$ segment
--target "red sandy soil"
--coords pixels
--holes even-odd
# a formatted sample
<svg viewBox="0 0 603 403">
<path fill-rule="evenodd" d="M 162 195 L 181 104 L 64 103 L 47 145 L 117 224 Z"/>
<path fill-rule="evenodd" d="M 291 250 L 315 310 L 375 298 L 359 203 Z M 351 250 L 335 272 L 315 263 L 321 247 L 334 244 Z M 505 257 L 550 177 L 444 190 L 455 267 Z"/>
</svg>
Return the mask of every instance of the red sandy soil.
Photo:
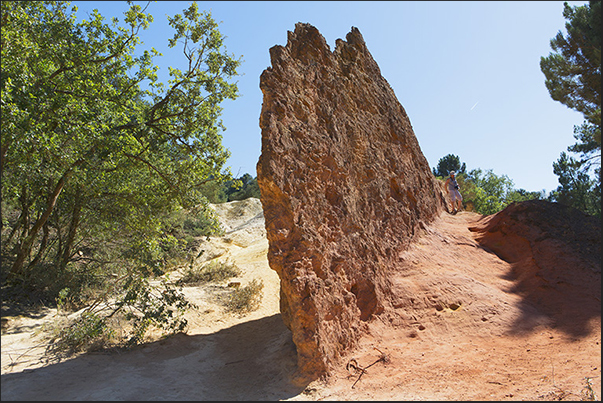
<svg viewBox="0 0 603 403">
<path fill-rule="evenodd" d="M 329 377 L 306 384 L 297 384 L 295 347 L 278 311 L 278 277 L 267 265 L 265 235 L 237 246 L 232 240 L 214 240 L 228 250 L 225 256 L 246 270 L 242 282 L 252 278 L 261 278 L 265 284 L 261 309 L 243 317 L 230 316 L 211 304 L 207 291 L 199 287 L 185 290 L 200 307 L 189 314 L 188 333 L 154 341 L 128 351 L 83 354 L 58 362 L 46 361 L 40 334 L 41 323 L 53 320 L 55 312 L 49 309 L 34 315 L 11 318 L 2 335 L 2 400 L 588 400 L 601 398 L 601 313 L 562 318 L 546 307 L 557 305 L 532 298 L 524 291 L 517 291 L 516 267 L 480 245 L 470 229 L 483 224 L 486 217 L 468 211 L 454 215 L 443 213 L 402 256 L 404 265 L 392 278 L 394 290 L 409 297 L 399 299 L 399 318 L 373 320 L 370 333 L 360 341 L 360 347 L 341 359 L 341 363 Z"/>
<path fill-rule="evenodd" d="M 317 385 L 309 397 L 328 400 L 587 400 L 601 397 L 601 341 L 600 298 L 589 296 L 591 304 L 583 308 L 597 311 L 593 303 L 599 306 L 598 315 L 577 315 L 571 320 L 555 314 L 543 314 L 547 307 L 557 305 L 555 299 L 570 297 L 579 300 L 571 292 L 557 295 L 551 293 L 546 301 L 531 300 L 529 292 L 515 292 L 518 280 L 511 274 L 517 268 L 480 246 L 469 229 L 478 225 L 487 218 L 469 211 L 452 216 L 445 213 L 427 229 L 427 233 L 404 255 L 407 266 L 415 266 L 411 274 L 401 272 L 394 280 L 400 292 L 414 296 L 415 305 L 422 299 L 430 309 L 404 307 L 410 327 L 387 326 L 373 321 L 371 334 L 361 341 L 361 348 L 343 359 L 365 368 L 373 363 L 365 372 L 343 367 L 330 379 Z M 598 287 L 600 293 L 600 266 Z M 566 307 L 574 302 L 567 300 Z"/>
</svg>

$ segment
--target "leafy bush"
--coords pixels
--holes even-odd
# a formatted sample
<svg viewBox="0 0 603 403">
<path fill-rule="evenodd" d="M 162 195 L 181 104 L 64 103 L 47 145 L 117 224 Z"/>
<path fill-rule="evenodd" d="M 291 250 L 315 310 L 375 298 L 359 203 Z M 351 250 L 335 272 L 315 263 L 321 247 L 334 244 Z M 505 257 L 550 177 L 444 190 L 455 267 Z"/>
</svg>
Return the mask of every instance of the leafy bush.
<svg viewBox="0 0 603 403">
<path fill-rule="evenodd" d="M 484 171 L 478 168 L 470 171 L 468 174 L 458 174 L 457 179 L 463 199 L 463 204 L 467 210 L 473 211 L 485 215 L 489 215 L 499 212 L 511 203 L 543 198 L 542 192 L 529 192 L 523 189 L 513 189 L 513 182 L 508 176 L 504 175 L 499 176 L 493 173 L 491 169 Z"/>
<path fill-rule="evenodd" d="M 163 280 L 159 286 L 151 286 L 147 279 L 135 275 L 126 280 L 125 288 L 127 292 L 116 304 L 115 311 L 125 312 L 125 318 L 133 325 L 126 344 L 128 346 L 141 343 L 148 328 L 152 325 L 172 334 L 183 331 L 187 325 L 187 321 L 183 316 L 186 310 L 193 306 L 181 292 Z"/>
<path fill-rule="evenodd" d="M 152 326 L 162 330 L 167 334 L 172 334 L 183 331 L 187 325 L 187 321 L 183 316 L 186 310 L 193 306 L 184 296 L 181 292 L 164 280 L 157 285 L 151 285 L 146 278 L 133 274 L 116 280 L 115 287 L 126 291 L 109 303 L 108 294 L 100 297 L 83 312 L 81 316 L 65 325 L 65 318 L 61 319 L 50 329 L 51 335 L 51 343 L 47 349 L 47 353 L 56 356 L 65 356 L 82 351 L 92 351 L 109 346 L 129 347 L 143 342 L 148 329 Z M 69 289 L 62 289 L 57 300 L 57 306 L 62 314 L 69 302 Z M 114 321 L 125 320 L 120 337 L 116 336 Z"/>
<path fill-rule="evenodd" d="M 47 348 L 47 352 L 56 356 L 68 355 L 82 351 L 93 351 L 108 345 L 115 335 L 115 332 L 107 326 L 106 319 L 92 312 L 84 312 L 81 316 L 64 327 L 60 326 L 54 329 L 54 333 L 51 337 L 51 342 Z"/>
</svg>

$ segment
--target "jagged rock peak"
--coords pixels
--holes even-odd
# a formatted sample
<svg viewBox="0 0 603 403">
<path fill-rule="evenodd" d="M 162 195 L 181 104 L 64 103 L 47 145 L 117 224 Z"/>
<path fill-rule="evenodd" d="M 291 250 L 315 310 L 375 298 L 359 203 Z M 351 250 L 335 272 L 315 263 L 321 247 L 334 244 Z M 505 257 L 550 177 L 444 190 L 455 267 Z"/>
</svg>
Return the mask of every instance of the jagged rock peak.
<svg viewBox="0 0 603 403">
<path fill-rule="evenodd" d="M 262 133 L 262 152 L 256 167 L 269 246 L 268 260 L 281 279 L 281 314 L 286 325 L 291 329 L 298 354 L 298 364 L 302 372 L 314 377 L 326 373 L 344 350 L 353 347 L 366 328 L 366 323 L 391 309 L 389 275 L 399 260 L 399 253 L 404 250 L 423 223 L 431 221 L 443 208 L 443 194 L 420 148 L 407 115 L 373 59 L 359 30 L 353 26 L 345 41 L 338 39 L 333 53 L 315 26 L 297 23 L 294 32 L 289 32 L 287 46 L 275 46 L 270 49 L 272 65 L 259 77 L 263 100 L 260 122 Z"/>
</svg>

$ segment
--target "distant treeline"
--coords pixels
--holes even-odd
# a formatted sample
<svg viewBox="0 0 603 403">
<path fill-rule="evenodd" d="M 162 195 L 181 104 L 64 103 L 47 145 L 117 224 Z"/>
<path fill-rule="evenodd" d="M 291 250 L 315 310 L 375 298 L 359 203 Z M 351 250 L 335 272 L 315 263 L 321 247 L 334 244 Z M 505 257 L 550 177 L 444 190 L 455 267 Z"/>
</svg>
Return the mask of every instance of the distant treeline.
<svg viewBox="0 0 603 403">
<path fill-rule="evenodd" d="M 465 209 L 486 215 L 494 214 L 502 210 L 511 203 L 537 199 L 560 203 L 575 208 L 595 217 L 600 217 L 601 208 L 600 197 L 600 184 L 583 173 L 554 171 L 559 175 L 560 186 L 547 195 L 545 191 L 528 191 L 524 189 L 516 189 L 512 180 L 506 175 L 497 175 L 491 169 L 483 170 L 479 168 L 468 170 L 465 163 L 456 155 L 448 154 L 440 159 L 437 166 L 432 169 L 434 176 L 444 182 L 449 176 L 450 171 L 455 171 L 457 180 L 463 200 L 463 205 Z"/>
<path fill-rule="evenodd" d="M 252 177 L 250 174 L 246 173 L 238 178 L 220 183 L 216 182 L 212 182 L 206 185 L 204 189 L 203 194 L 208 198 L 209 202 L 214 204 L 246 199 L 250 197 L 260 198 L 260 190 L 257 181 L 257 177 Z"/>
</svg>

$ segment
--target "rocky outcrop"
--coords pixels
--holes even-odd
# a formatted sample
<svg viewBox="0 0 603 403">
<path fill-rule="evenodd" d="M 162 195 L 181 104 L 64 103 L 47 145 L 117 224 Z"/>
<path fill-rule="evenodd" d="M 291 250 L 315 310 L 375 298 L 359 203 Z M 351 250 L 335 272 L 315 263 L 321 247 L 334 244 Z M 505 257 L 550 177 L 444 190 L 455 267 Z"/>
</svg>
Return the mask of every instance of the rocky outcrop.
<svg viewBox="0 0 603 403">
<path fill-rule="evenodd" d="M 353 27 L 344 40 L 338 39 L 333 53 L 316 28 L 308 24 L 297 23 L 294 32 L 288 32 L 288 45 L 271 47 L 271 66 L 261 74 L 260 85 L 264 97 L 260 119 L 262 135 L 262 152 L 256 167 L 269 245 L 268 260 L 281 279 L 281 311 L 284 322 L 292 332 L 298 355 L 298 365 L 302 373 L 312 378 L 326 373 L 344 350 L 353 347 L 371 319 L 391 309 L 388 274 L 423 223 L 431 221 L 444 207 L 444 196 L 423 155 L 405 111 L 370 54 L 359 30 Z"/>
</svg>

